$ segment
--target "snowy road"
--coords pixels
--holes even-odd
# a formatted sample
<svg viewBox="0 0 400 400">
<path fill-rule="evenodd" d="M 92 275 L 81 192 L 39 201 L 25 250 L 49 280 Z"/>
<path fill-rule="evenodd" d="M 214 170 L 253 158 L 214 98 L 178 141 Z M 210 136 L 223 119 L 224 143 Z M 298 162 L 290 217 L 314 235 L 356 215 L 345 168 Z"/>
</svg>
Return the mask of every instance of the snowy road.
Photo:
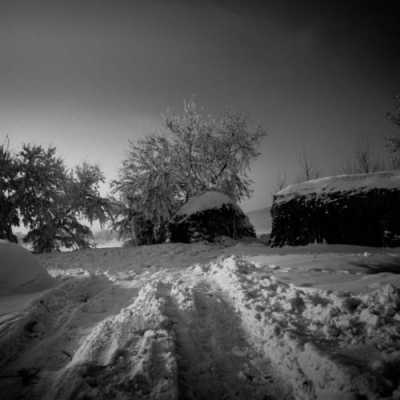
<svg viewBox="0 0 400 400">
<path fill-rule="evenodd" d="M 274 371 L 268 359 L 260 355 L 248 342 L 239 317 L 220 289 L 212 285 L 203 271 L 197 268 L 197 273 L 193 270 L 180 273 L 156 273 L 141 280 L 121 280 L 113 282 L 101 276 L 69 277 L 59 286 L 35 301 L 28 311 L 1 336 L 1 393 L 7 393 L 7 399 L 107 399 L 111 398 L 126 399 L 136 398 L 179 399 L 274 399 L 292 398 Z"/>
<path fill-rule="evenodd" d="M 251 399 L 399 399 L 400 337 L 400 291 L 385 282 L 376 289 L 354 294 L 328 291 L 320 283 L 313 287 L 287 283 L 283 265 L 292 269 L 293 256 L 224 256 L 209 262 L 210 255 L 191 247 L 192 266 L 177 268 L 177 262 L 167 255 L 158 262 L 170 261 L 176 267 L 131 269 L 88 272 L 74 264 L 70 270 L 54 269 L 58 282 L 57 286 L 32 299 L 31 305 L 18 312 L 13 308 L 13 319 L 4 318 L 0 323 L 0 392 L 5 400 L 24 399 Z M 315 258 L 305 255 L 302 263 L 315 265 Z M 302 280 L 304 271 L 300 268 L 296 279 Z M 186 259 L 187 252 L 174 255 Z"/>
</svg>

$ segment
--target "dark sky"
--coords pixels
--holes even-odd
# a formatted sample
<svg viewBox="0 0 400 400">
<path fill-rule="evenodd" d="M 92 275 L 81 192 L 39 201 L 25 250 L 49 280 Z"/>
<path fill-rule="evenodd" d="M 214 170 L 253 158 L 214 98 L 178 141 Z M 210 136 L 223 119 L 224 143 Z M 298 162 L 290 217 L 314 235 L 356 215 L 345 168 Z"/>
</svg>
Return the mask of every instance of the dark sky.
<svg viewBox="0 0 400 400">
<path fill-rule="evenodd" d="M 248 210 L 268 205 L 278 174 L 286 172 L 289 180 L 299 174 L 298 157 L 303 151 L 323 174 L 336 174 L 361 142 L 381 155 L 385 136 L 396 134 L 396 128 L 387 121 L 384 115 L 394 107 L 393 97 L 400 92 L 400 14 L 391 1 L 259 1 L 220 0 L 192 1 L 188 0 L 130 1 L 15 1 L 0 1 L 0 140 L 8 134 L 15 149 L 23 142 L 55 145 L 70 165 L 84 160 L 98 162 L 110 179 L 115 177 L 129 140 L 154 132 L 160 124 L 160 114 L 168 108 L 180 111 L 184 100 L 193 97 L 212 114 L 228 108 L 249 113 L 254 122 L 260 123 L 269 131 L 260 148 L 262 155 L 253 165 L 254 197 L 243 205 Z"/>
</svg>

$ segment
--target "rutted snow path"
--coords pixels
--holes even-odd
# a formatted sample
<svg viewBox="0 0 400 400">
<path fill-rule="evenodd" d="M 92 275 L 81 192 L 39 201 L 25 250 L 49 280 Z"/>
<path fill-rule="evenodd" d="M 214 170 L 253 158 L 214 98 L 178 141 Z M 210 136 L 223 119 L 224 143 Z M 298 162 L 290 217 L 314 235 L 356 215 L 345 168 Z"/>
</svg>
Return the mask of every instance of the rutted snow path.
<svg viewBox="0 0 400 400">
<path fill-rule="evenodd" d="M 238 315 L 219 289 L 212 286 L 202 268 L 198 267 L 179 272 L 161 272 L 139 276 L 134 279 L 110 280 L 103 276 L 69 277 L 57 287 L 36 300 L 27 312 L 0 332 L 0 391 L 2 399 L 162 399 L 278 399 L 291 398 L 274 373 L 269 361 L 259 355 L 248 343 Z"/>
<path fill-rule="evenodd" d="M 176 348 L 178 371 L 179 398 L 186 399 L 250 399 L 261 400 L 286 398 L 278 379 L 274 375 L 273 370 L 269 362 L 257 354 L 247 341 L 238 316 L 218 288 L 213 288 L 208 282 L 202 281 L 196 285 L 189 288 L 186 293 L 179 292 L 177 288 L 173 287 L 167 303 L 166 311 L 171 320 L 172 327 L 176 340 Z"/>
<path fill-rule="evenodd" d="M 24 313 L 0 322 L 0 397 L 5 400 L 24 399 L 68 400 L 77 399 L 187 399 L 191 400 L 210 399 L 395 399 L 399 397 L 400 335 L 400 291 L 390 286 L 369 295 L 340 297 L 333 293 L 318 289 L 302 288 L 277 281 L 274 275 L 241 258 L 234 256 L 180 270 L 147 271 L 143 273 L 105 274 L 59 277 L 59 285 L 36 299 Z M 365 360 L 359 357 L 364 353 L 369 355 Z"/>
</svg>

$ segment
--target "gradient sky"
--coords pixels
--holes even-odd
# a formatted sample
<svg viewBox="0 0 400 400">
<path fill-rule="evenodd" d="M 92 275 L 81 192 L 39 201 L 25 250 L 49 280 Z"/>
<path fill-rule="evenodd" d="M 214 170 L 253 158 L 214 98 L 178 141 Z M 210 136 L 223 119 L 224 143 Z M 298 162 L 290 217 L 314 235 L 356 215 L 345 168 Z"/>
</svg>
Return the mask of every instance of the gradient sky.
<svg viewBox="0 0 400 400">
<path fill-rule="evenodd" d="M 218 113 L 228 108 L 249 113 L 253 121 L 264 126 L 268 133 L 260 148 L 262 155 L 253 163 L 251 176 L 254 180 L 254 197 L 243 204 L 246 211 L 269 205 L 278 175 L 286 172 L 289 182 L 299 174 L 299 154 L 304 152 L 323 174 L 336 174 L 360 143 L 368 144 L 378 155 L 383 152 L 384 138 L 397 132 L 384 115 L 394 107 L 393 97 L 400 92 L 400 15 L 390 1 L 242 1 L 238 0 L 80 1 L 4 1 L 0 0 L 0 141 L 8 134 L 14 149 L 24 142 L 55 146 L 70 166 L 85 160 L 99 163 L 108 179 L 115 178 L 129 141 L 155 131 L 161 124 L 160 114 L 169 108 L 180 112 L 184 100 L 193 97 L 210 113 Z"/>
</svg>

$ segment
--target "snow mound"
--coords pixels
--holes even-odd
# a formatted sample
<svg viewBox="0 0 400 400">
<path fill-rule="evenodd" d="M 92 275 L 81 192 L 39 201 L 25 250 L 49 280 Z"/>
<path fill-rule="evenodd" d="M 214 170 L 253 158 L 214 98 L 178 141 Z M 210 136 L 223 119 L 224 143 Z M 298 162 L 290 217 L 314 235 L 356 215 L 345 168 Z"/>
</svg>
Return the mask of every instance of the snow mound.
<svg viewBox="0 0 400 400">
<path fill-rule="evenodd" d="M 147 399 L 176 399 L 177 375 L 177 369 L 173 336 L 164 328 L 168 326 L 168 319 L 164 313 L 165 302 L 160 295 L 162 288 L 158 281 L 146 285 L 141 289 L 133 303 L 121 309 L 119 313 L 111 316 L 98 323 L 80 344 L 68 364 L 57 374 L 55 382 L 47 398 L 65 400 L 73 398 L 111 398 L 126 399 L 130 398 Z"/>
<path fill-rule="evenodd" d="M 297 184 L 290 185 L 280 191 L 275 195 L 277 199 L 287 199 L 292 197 L 311 194 L 322 194 L 338 192 L 350 192 L 369 191 L 375 189 L 400 189 L 400 171 L 384 171 L 384 172 L 342 175 L 327 177 L 311 180 Z"/>
<path fill-rule="evenodd" d="M 201 195 L 192 198 L 178 211 L 177 215 L 183 216 L 184 215 L 190 215 L 198 213 L 206 210 L 220 208 L 225 204 L 236 205 L 228 196 L 220 192 L 214 191 L 208 191 Z"/>
<path fill-rule="evenodd" d="M 16 244 L 4 241 L 0 241 L 0 295 L 9 295 L 23 293 L 28 293 L 43 290 L 51 287 L 53 283 L 53 279 L 44 268 L 40 265 L 32 254 L 22 247 Z"/>
</svg>

